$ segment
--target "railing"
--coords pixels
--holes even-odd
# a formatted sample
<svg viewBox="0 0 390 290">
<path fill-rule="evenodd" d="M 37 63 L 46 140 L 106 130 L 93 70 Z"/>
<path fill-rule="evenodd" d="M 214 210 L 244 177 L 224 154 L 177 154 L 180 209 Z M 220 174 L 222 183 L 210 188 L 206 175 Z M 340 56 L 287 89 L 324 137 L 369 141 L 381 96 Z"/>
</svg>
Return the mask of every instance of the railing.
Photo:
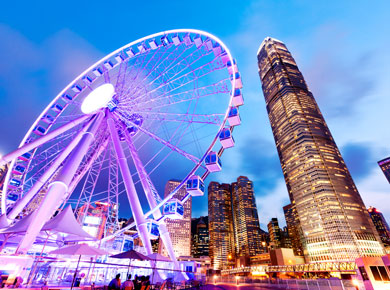
<svg viewBox="0 0 390 290">
<path fill-rule="evenodd" d="M 251 286 L 256 287 L 267 286 L 271 286 L 276 289 L 317 290 L 354 290 L 358 289 L 361 290 L 365 290 L 364 285 L 359 281 L 346 280 L 334 279 L 277 279 L 273 278 L 253 279 L 248 278 L 244 277 L 234 277 L 210 277 L 208 280 L 208 284 L 213 284 L 222 286 L 224 284 L 236 285 L 241 286 Z M 356 285 L 353 283 L 359 283 Z"/>
<path fill-rule="evenodd" d="M 259 266 L 250 266 L 224 270 L 221 271 L 222 276 L 225 276 L 239 274 L 251 273 L 255 272 L 260 273 L 290 272 L 296 272 L 294 273 L 305 272 L 356 272 L 357 268 L 355 262 L 323 262 L 306 264 L 288 265 L 273 266 L 269 265 Z"/>
</svg>

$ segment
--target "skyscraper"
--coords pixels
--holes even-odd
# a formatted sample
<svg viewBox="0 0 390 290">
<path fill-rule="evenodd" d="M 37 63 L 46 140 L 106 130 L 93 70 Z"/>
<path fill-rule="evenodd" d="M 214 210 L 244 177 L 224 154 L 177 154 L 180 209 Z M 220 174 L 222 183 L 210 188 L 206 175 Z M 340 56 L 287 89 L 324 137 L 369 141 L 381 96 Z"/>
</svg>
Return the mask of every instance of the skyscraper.
<svg viewBox="0 0 390 290">
<path fill-rule="evenodd" d="M 249 257 L 257 255 L 264 251 L 264 247 L 262 243 L 263 234 L 260 228 L 253 187 L 253 183 L 246 176 L 240 176 L 231 185 L 227 184 L 220 184 L 216 182 L 210 182 L 208 189 L 209 211 L 209 226 L 210 244 L 209 253 L 214 269 L 221 269 L 233 264 L 235 259 L 240 259 L 242 264 L 245 260 L 249 261 Z"/>
<path fill-rule="evenodd" d="M 283 207 L 287 228 L 287 233 L 291 240 L 291 245 L 293 249 L 295 255 L 301 256 L 303 255 L 303 251 L 301 239 L 300 226 L 298 216 L 297 216 L 295 204 L 289 204 Z"/>
<path fill-rule="evenodd" d="M 216 182 L 210 182 L 208 188 L 208 205 L 209 227 L 209 234 L 210 238 L 209 249 L 209 254 L 212 266 L 215 269 L 225 269 L 229 267 L 232 258 L 234 254 L 234 243 L 233 222 L 231 198 L 230 184 L 220 184 Z"/>
<path fill-rule="evenodd" d="M 389 226 L 384 217 L 383 214 L 374 207 L 368 207 L 368 212 L 374 224 L 383 243 L 386 247 L 390 247 L 390 230 Z"/>
<path fill-rule="evenodd" d="M 209 254 L 209 238 L 208 221 L 208 217 L 199 217 L 201 218 L 192 219 L 192 256 L 196 258 L 198 258 L 202 256 L 208 256 Z"/>
<path fill-rule="evenodd" d="M 276 218 L 272 218 L 268 224 L 267 226 L 270 237 L 270 242 L 274 245 L 270 245 L 273 246 L 275 248 L 280 248 L 282 244 L 282 239 L 281 230 L 278 223 L 278 219 Z"/>
<path fill-rule="evenodd" d="M 261 253 L 261 237 L 259 221 L 255 198 L 253 187 L 253 183 L 246 176 L 241 176 L 237 178 L 237 182 L 232 183 L 231 188 L 232 205 L 233 213 L 236 254 L 237 257 L 248 257 L 257 255 Z"/>
<path fill-rule="evenodd" d="M 184 204 L 184 212 L 183 219 L 176 220 L 167 218 L 165 222 L 171 238 L 173 247 L 176 257 L 185 256 L 191 256 L 191 226 L 192 204 L 192 198 L 189 198 Z M 165 186 L 164 197 L 168 196 L 180 183 L 180 181 L 174 180 L 169 180 Z M 180 200 L 186 195 L 186 187 L 181 187 L 174 197 Z M 160 240 L 159 245 L 159 253 L 163 255 L 168 256 L 168 254 L 162 242 Z"/>
<path fill-rule="evenodd" d="M 304 253 L 309 261 L 344 261 L 353 260 L 360 256 L 379 256 L 384 254 L 382 244 L 353 181 L 313 96 L 309 90 L 301 73 L 295 61 L 286 47 L 282 42 L 271 38 L 266 38 L 261 45 L 258 52 L 258 61 L 259 73 L 268 113 L 286 184 L 291 201 L 295 203 L 298 217 L 303 234 Z"/>
<path fill-rule="evenodd" d="M 378 164 L 383 172 L 385 176 L 389 183 L 390 183 L 390 157 L 389 157 L 382 160 L 378 161 Z"/>
</svg>

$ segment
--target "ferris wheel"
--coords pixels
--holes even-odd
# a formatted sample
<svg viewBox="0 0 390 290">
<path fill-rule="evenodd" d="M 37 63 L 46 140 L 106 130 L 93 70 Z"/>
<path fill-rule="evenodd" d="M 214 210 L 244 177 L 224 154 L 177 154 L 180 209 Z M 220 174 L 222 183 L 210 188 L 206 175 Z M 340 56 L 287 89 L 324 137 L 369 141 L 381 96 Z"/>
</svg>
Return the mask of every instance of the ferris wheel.
<svg viewBox="0 0 390 290">
<path fill-rule="evenodd" d="M 10 162 L 1 199 L 1 219 L 11 224 L 29 214 L 35 216 L 18 248 L 19 252 L 24 253 L 31 247 L 44 223 L 50 219 L 57 210 L 71 204 L 76 210 L 86 208 L 93 203 L 99 202 L 107 204 L 107 220 L 105 228 L 105 236 L 117 235 L 123 231 L 118 228 L 118 218 L 126 208 L 130 207 L 138 233 L 148 254 L 152 253 L 150 239 L 159 235 L 172 259 L 175 259 L 169 234 L 164 223 L 165 218 L 180 219 L 183 215 L 183 204 L 189 197 L 204 195 L 204 180 L 210 172 L 221 171 L 221 156 L 224 150 L 234 146 L 233 128 L 241 123 L 238 109 L 243 103 L 241 78 L 237 66 L 228 49 L 218 38 L 206 32 L 188 29 L 180 29 L 150 35 L 124 46 L 105 57 L 86 70 L 73 81 L 50 103 L 33 124 L 18 149 L 0 158 L 0 165 Z M 162 185 L 171 178 L 180 179 L 180 184 L 162 200 L 160 193 Z M 173 198 L 181 187 L 186 187 L 187 195 L 180 200 Z M 147 202 L 149 210 L 145 213 L 143 204 Z"/>
</svg>

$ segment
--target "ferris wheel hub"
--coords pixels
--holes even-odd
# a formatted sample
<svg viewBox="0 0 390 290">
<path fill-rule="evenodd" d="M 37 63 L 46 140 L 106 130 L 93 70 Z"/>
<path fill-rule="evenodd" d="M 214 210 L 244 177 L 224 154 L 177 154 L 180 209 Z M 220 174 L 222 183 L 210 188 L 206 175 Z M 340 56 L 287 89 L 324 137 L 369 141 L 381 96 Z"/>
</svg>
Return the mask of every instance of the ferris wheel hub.
<svg viewBox="0 0 390 290">
<path fill-rule="evenodd" d="M 102 108 L 103 108 L 107 107 L 112 100 L 114 95 L 115 95 L 115 89 L 113 85 L 109 83 L 106 83 L 102 85 L 93 90 L 84 100 L 81 106 L 81 111 L 86 114 L 89 114 L 94 112 Z"/>
</svg>

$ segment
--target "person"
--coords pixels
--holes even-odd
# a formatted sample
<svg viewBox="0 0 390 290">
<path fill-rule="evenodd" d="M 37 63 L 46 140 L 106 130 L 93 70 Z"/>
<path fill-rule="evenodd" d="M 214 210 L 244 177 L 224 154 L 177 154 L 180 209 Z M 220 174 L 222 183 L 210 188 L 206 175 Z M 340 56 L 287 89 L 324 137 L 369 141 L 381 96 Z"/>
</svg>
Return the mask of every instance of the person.
<svg viewBox="0 0 390 290">
<path fill-rule="evenodd" d="M 144 279 L 142 283 L 142 286 L 146 286 L 145 289 L 150 285 L 150 276 L 146 276 L 145 278 L 144 276 Z"/>
<path fill-rule="evenodd" d="M 141 284 L 140 279 L 136 274 L 135 277 L 133 281 L 134 289 L 135 290 L 140 290 L 141 288 Z"/>
<path fill-rule="evenodd" d="M 120 278 L 120 274 L 117 274 L 115 278 L 109 283 L 108 288 L 110 290 L 120 290 L 121 282 Z"/>
<path fill-rule="evenodd" d="M 132 280 L 131 279 L 131 274 L 129 274 L 127 280 L 122 284 L 121 289 L 124 290 L 133 290 L 134 288 L 134 284 Z"/>
</svg>

